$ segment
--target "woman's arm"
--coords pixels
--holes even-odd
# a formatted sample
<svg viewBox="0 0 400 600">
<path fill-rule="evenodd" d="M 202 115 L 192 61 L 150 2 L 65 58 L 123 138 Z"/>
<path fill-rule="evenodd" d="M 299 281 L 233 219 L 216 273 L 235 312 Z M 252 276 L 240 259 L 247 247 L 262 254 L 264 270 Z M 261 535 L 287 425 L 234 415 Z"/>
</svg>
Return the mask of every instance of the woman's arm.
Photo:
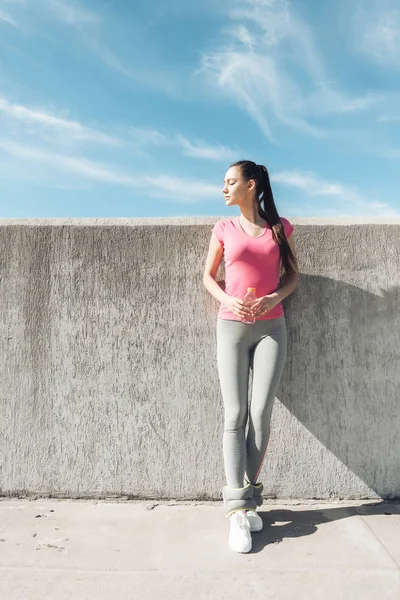
<svg viewBox="0 0 400 600">
<path fill-rule="evenodd" d="M 213 232 L 211 236 L 208 253 L 205 266 L 203 278 L 203 284 L 212 296 L 217 300 L 222 303 L 226 302 L 229 298 L 229 295 L 225 293 L 215 279 L 223 254 L 223 248 L 219 241 Z"/>
</svg>

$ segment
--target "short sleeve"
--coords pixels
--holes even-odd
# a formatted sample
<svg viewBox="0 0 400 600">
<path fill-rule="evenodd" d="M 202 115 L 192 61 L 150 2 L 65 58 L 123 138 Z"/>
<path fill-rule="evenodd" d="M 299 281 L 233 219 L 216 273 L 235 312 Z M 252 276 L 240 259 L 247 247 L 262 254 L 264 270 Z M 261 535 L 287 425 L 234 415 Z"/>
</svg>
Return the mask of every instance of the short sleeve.
<svg viewBox="0 0 400 600">
<path fill-rule="evenodd" d="M 221 245 L 224 246 L 224 221 L 218 221 L 214 226 L 212 230 L 212 231 L 216 236 Z"/>
<path fill-rule="evenodd" d="M 284 230 L 286 238 L 290 238 L 289 237 L 292 233 L 294 231 L 294 227 L 289 221 L 289 220 L 283 217 L 280 217 L 280 219 L 284 227 Z"/>
</svg>

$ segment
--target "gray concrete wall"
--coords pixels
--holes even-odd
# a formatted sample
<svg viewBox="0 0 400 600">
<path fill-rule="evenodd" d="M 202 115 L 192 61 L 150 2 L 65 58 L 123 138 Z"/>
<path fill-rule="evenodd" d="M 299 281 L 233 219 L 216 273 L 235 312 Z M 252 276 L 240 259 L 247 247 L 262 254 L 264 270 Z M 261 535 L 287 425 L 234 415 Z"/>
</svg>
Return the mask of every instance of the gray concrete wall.
<svg viewBox="0 0 400 600">
<path fill-rule="evenodd" d="M 218 217 L 185 219 L 0 219 L 0 411 L 0 495 L 35 494 L 71 497 L 128 495 L 136 498 L 219 499 L 224 479 L 222 452 L 223 410 L 216 363 L 216 319 L 219 303 L 203 288 L 202 277 L 212 226 Z M 289 218 L 295 226 L 294 235 L 301 274 L 300 286 L 283 302 L 288 328 L 288 357 L 273 410 L 271 439 L 261 477 L 267 498 L 400 498 L 399 439 L 400 428 L 399 293 L 400 220 L 388 222 L 368 219 Z M 217 279 L 225 277 L 222 263 Z"/>
</svg>

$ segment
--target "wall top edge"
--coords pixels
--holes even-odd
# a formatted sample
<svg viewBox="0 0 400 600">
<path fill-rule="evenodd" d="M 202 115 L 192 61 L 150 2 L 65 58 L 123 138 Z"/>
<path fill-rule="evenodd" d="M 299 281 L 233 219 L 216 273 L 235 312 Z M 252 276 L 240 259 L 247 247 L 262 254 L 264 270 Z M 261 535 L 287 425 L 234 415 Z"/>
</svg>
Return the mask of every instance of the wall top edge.
<svg viewBox="0 0 400 600">
<path fill-rule="evenodd" d="M 231 218 L 238 215 L 227 216 L 193 217 L 125 217 L 93 218 L 93 217 L 81 218 L 0 218 L 0 226 L 16 225 L 31 226 L 114 226 L 118 225 L 133 226 L 168 225 L 172 226 L 191 225 L 212 225 L 220 220 Z M 345 226 L 357 224 L 371 224 L 376 225 L 381 224 L 400 225 L 400 217 L 294 217 L 286 216 L 294 226 L 299 225 L 341 225 Z"/>
</svg>

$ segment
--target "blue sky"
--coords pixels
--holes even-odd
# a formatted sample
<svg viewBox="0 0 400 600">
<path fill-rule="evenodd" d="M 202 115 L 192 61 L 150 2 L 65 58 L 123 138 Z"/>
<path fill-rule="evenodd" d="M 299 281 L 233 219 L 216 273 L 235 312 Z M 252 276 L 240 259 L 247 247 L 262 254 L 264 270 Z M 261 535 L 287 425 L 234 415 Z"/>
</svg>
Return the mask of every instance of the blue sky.
<svg viewBox="0 0 400 600">
<path fill-rule="evenodd" d="M 96 0 L 0 0 L 0 217 L 111 217 L 220 216 L 238 214 L 238 208 L 226 208 L 221 190 L 227 167 L 235 160 L 247 158 L 268 166 L 279 215 L 288 216 L 400 217 L 400 7 L 397 0 L 286 1 L 282 0 L 206 0 L 193 5 L 185 0 L 110 1 Z"/>
</svg>

